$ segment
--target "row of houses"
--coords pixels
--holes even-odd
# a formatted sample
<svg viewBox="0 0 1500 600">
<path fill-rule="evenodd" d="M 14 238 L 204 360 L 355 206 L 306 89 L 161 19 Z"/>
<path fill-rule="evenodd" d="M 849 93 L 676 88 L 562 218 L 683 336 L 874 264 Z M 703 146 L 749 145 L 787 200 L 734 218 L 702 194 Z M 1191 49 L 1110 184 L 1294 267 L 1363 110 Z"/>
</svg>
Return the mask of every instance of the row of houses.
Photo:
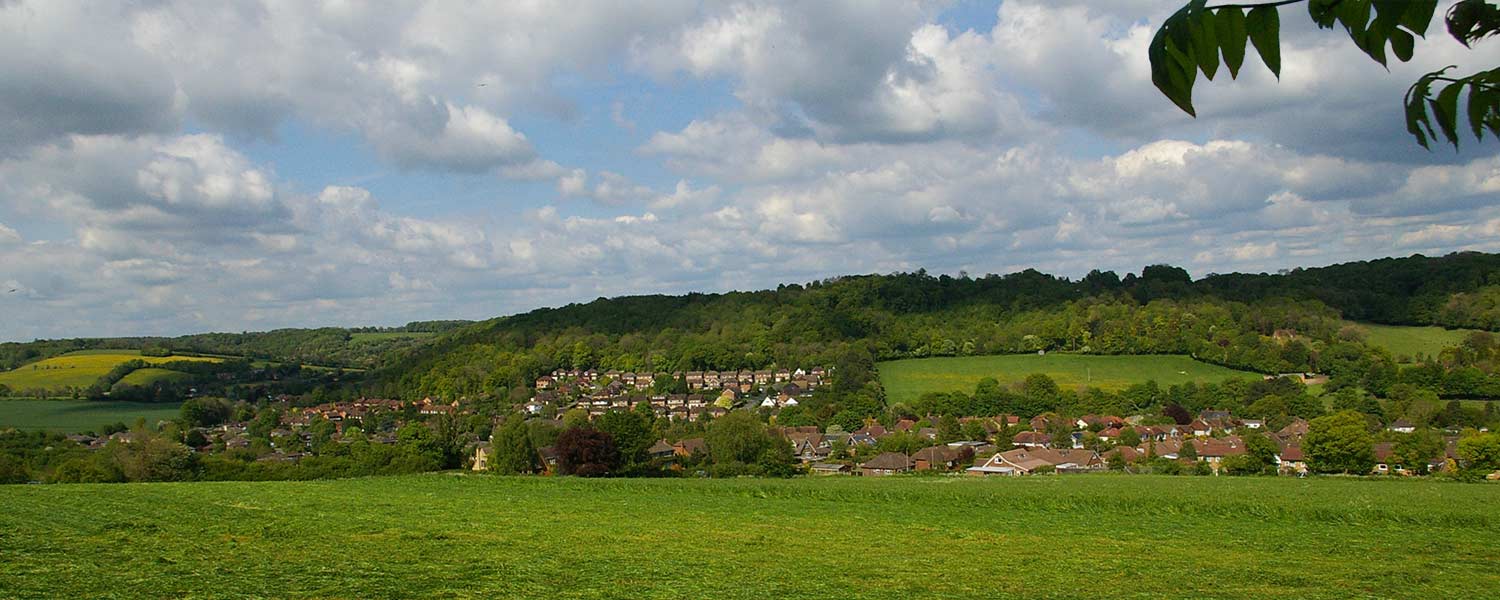
<svg viewBox="0 0 1500 600">
<path fill-rule="evenodd" d="M 683 379 L 691 391 L 711 391 L 725 389 L 735 389 L 746 392 L 779 384 L 795 383 L 805 389 L 812 389 L 821 386 L 826 377 L 826 370 L 820 366 L 808 370 L 794 369 L 723 371 L 694 371 L 666 373 L 647 373 L 587 370 L 555 370 L 552 374 L 539 377 L 535 382 L 535 390 L 540 391 L 571 390 L 581 388 L 587 391 L 602 385 L 618 384 L 622 389 L 646 390 L 651 388 L 656 378 L 665 376 L 674 379 Z"/>
</svg>

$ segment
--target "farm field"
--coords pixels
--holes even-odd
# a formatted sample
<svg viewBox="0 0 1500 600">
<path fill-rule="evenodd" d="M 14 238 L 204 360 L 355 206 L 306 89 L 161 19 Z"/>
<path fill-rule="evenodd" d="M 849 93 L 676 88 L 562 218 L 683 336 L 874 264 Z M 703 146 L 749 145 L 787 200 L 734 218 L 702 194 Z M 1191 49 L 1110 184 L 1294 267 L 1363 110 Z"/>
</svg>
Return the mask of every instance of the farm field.
<svg viewBox="0 0 1500 600">
<path fill-rule="evenodd" d="M 1451 330 L 1435 326 L 1396 326 L 1361 323 L 1358 325 L 1368 331 L 1367 343 L 1385 348 L 1398 358 L 1420 355 L 1435 355 L 1445 348 L 1459 345 L 1467 335 L 1473 331 L 1461 329 Z"/>
<path fill-rule="evenodd" d="M 1261 378 L 1259 374 L 1235 370 L 1197 361 L 1187 356 L 1167 355 L 1139 355 L 1105 356 L 1050 353 L 1044 356 L 1035 354 L 911 359 L 878 363 L 881 381 L 891 402 L 908 402 L 927 392 L 962 391 L 972 393 L 978 382 L 985 377 L 994 377 L 1003 385 L 1019 382 L 1032 373 L 1045 373 L 1063 387 L 1091 386 L 1112 390 L 1123 389 L 1132 384 L 1153 380 L 1164 386 L 1189 382 L 1220 381 L 1234 377 Z"/>
<path fill-rule="evenodd" d="M 159 368 L 144 368 L 133 371 L 121 379 L 120 383 L 127 385 L 147 385 L 158 381 L 182 379 L 190 376 L 185 373 Z"/>
<path fill-rule="evenodd" d="M 0 384 L 17 391 L 44 389 L 55 390 L 70 387 L 87 387 L 118 365 L 130 360 L 138 359 L 154 364 L 176 361 L 218 361 L 218 358 L 190 356 L 144 357 L 136 350 L 86 350 L 67 353 L 25 365 L 13 370 L 0 373 Z"/>
<path fill-rule="evenodd" d="M 309 482 L 0 486 L 0 588 L 17 597 L 656 598 L 832 598 L 1089 597 L 1106 585 L 1111 597 L 1232 598 L 1485 597 L 1500 585 L 1500 522 L 1490 509 L 1500 501 L 1500 486 L 1328 479 L 1057 476 L 1012 479 L 928 478 L 806 478 L 791 480 L 587 480 L 567 478 L 511 478 L 442 474 Z"/>
<path fill-rule="evenodd" d="M 173 419 L 179 416 L 179 405 L 77 400 L 40 400 L 10 399 L 0 401 L 0 429 L 11 427 L 22 429 L 41 429 L 68 433 L 97 429 L 104 425 L 120 422 L 130 425 L 139 417 L 145 417 L 149 423 L 164 419 Z"/>
</svg>

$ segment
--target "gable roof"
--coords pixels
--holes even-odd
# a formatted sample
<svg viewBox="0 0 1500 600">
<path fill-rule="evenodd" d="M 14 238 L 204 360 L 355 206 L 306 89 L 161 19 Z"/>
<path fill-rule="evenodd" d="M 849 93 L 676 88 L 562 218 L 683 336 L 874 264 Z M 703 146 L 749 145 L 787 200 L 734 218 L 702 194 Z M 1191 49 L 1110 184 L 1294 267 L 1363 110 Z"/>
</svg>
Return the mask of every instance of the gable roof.
<svg viewBox="0 0 1500 600">
<path fill-rule="evenodd" d="M 912 468 L 912 460 L 907 455 L 893 452 L 887 452 L 879 455 L 862 464 L 861 468 L 867 469 L 886 470 L 908 470 Z"/>
</svg>

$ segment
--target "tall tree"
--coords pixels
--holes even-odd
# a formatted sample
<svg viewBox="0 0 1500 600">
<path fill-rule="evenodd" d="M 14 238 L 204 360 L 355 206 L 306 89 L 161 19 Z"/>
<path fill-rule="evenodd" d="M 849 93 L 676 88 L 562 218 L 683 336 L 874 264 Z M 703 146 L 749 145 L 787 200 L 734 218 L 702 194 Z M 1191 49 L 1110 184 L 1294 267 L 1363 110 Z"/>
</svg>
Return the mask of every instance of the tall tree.
<svg viewBox="0 0 1500 600">
<path fill-rule="evenodd" d="M 1309 468 L 1317 472 L 1364 474 L 1369 473 L 1374 464 L 1373 438 L 1368 430 L 1365 415 L 1352 411 L 1343 411 L 1330 415 L 1309 421 L 1309 431 L 1302 444 Z"/>
<path fill-rule="evenodd" d="M 513 415 L 505 421 L 501 428 L 494 433 L 491 440 L 491 449 L 490 470 L 505 474 L 527 474 L 535 472 L 538 465 L 538 455 L 532 440 L 531 433 L 524 419 L 517 415 Z"/>
</svg>

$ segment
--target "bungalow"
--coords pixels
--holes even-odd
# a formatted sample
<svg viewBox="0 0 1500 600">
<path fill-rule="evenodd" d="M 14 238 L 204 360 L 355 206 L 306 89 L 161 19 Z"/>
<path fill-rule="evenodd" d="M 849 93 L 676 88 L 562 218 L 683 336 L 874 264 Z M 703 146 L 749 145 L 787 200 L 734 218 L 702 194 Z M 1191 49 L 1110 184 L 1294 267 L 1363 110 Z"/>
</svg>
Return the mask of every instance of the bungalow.
<svg viewBox="0 0 1500 600">
<path fill-rule="evenodd" d="M 1104 453 L 1101 457 L 1106 463 L 1112 465 L 1119 461 L 1120 463 L 1127 464 L 1137 462 L 1145 458 L 1147 452 L 1138 448 L 1127 446 L 1119 446 Z"/>
<path fill-rule="evenodd" d="M 811 465 L 811 472 L 815 475 L 832 475 L 847 474 L 851 472 L 852 468 L 850 465 L 842 463 L 832 463 L 820 462 Z"/>
<path fill-rule="evenodd" d="M 1029 474 L 1041 469 L 1048 467 L 1060 470 L 1068 470 L 1097 469 L 1103 466 L 1103 460 L 1096 452 L 1085 450 L 1057 450 L 1046 448 L 1018 448 L 1013 450 L 997 454 L 990 458 L 983 466 L 990 467 L 1010 467 L 1018 474 Z"/>
<path fill-rule="evenodd" d="M 885 452 L 860 465 L 861 474 L 865 476 L 882 476 L 911 471 L 914 463 L 911 458 L 905 454 L 892 452 Z"/>
<path fill-rule="evenodd" d="M 1014 435 L 1012 441 L 1013 445 L 1031 448 L 1045 448 L 1051 443 L 1052 437 L 1048 434 L 1035 431 L 1024 431 Z"/>
<path fill-rule="evenodd" d="M 961 454 L 958 450 L 942 446 L 932 446 L 918 451 L 913 456 L 915 470 L 951 470 L 961 461 Z"/>
</svg>

